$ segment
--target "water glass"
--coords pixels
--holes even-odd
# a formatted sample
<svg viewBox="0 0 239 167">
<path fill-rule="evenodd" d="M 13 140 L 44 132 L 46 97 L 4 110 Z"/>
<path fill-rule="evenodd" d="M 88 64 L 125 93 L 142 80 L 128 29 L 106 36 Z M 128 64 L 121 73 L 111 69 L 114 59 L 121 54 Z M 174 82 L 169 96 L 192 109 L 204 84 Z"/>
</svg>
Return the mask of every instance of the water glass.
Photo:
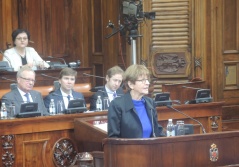
<svg viewBox="0 0 239 167">
<path fill-rule="evenodd" d="M 13 106 L 12 104 L 10 107 L 9 105 L 9 110 L 8 115 L 9 119 L 14 119 L 16 115 L 15 108 L 14 104 Z"/>
<path fill-rule="evenodd" d="M 108 110 L 110 102 L 108 97 L 105 97 L 103 101 L 103 110 Z"/>
<path fill-rule="evenodd" d="M 59 100 L 58 102 L 57 100 L 57 114 L 64 114 L 63 101 Z"/>
<path fill-rule="evenodd" d="M 176 135 L 178 136 L 185 135 L 184 122 L 185 121 L 179 120 L 181 121 L 177 121 L 176 127 L 177 125 Z"/>
</svg>

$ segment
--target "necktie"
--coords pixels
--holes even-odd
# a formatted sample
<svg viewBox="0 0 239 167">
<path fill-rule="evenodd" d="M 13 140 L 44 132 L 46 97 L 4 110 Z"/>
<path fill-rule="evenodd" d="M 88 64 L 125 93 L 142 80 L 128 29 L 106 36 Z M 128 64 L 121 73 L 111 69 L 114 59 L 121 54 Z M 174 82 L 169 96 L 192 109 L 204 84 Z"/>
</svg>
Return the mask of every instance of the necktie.
<svg viewBox="0 0 239 167">
<path fill-rule="evenodd" d="M 116 92 L 114 92 L 113 94 L 113 98 L 114 100 L 117 96 Z"/>
<path fill-rule="evenodd" d="M 29 93 L 27 93 L 24 95 L 27 99 L 27 103 L 29 103 L 30 102 Z"/>
<path fill-rule="evenodd" d="M 71 97 L 70 95 L 69 95 L 67 96 L 68 100 L 69 102 Z"/>
</svg>

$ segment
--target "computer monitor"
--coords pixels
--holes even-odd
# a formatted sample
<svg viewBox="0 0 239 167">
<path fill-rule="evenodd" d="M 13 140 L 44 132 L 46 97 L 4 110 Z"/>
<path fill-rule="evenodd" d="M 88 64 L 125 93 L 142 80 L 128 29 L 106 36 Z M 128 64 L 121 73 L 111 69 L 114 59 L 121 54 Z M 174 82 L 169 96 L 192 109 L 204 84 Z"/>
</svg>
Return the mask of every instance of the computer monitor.
<svg viewBox="0 0 239 167">
<path fill-rule="evenodd" d="M 18 113 L 16 116 L 18 118 L 25 118 L 32 117 L 41 116 L 41 112 L 38 111 L 38 103 L 31 102 L 29 103 L 25 103 L 21 104 L 20 109 L 19 115 Z"/>
<path fill-rule="evenodd" d="M 9 63 L 6 61 L 0 61 L 0 71 L 14 71 L 12 67 L 10 67 Z"/>
<path fill-rule="evenodd" d="M 168 92 L 164 92 L 160 93 L 157 93 L 155 96 L 155 100 L 154 98 L 156 106 L 163 106 L 172 105 L 172 101 L 170 99 L 170 93 Z"/>
<path fill-rule="evenodd" d="M 194 134 L 194 129 L 193 124 L 184 124 L 184 127 L 185 135 Z M 177 133 L 178 125 L 176 125 L 175 128 L 175 134 L 177 137 L 178 134 Z"/>
<path fill-rule="evenodd" d="M 210 89 L 201 89 L 197 90 L 197 91 L 195 99 L 196 103 L 204 103 L 211 102 L 212 101 L 211 92 L 210 94 Z"/>
<path fill-rule="evenodd" d="M 87 108 L 86 108 L 84 99 L 73 99 L 75 100 L 70 100 L 68 106 L 67 110 L 66 108 L 65 110 L 65 114 L 80 113 L 85 112 L 83 111 L 87 111 Z"/>
</svg>

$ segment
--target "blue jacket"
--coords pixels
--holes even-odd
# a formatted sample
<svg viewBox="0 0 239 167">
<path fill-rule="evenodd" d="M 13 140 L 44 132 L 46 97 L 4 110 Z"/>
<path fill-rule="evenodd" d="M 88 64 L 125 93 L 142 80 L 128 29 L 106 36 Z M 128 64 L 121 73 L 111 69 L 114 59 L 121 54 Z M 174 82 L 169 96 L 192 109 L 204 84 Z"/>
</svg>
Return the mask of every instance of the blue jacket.
<svg viewBox="0 0 239 167">
<path fill-rule="evenodd" d="M 142 138 L 143 134 L 143 129 L 139 118 L 136 111 L 135 110 L 130 93 L 129 92 L 124 95 L 113 100 L 110 104 L 108 112 L 108 137 L 125 138 Z M 152 126 L 152 130 L 151 137 L 156 137 L 165 136 L 162 126 L 158 124 L 158 120 L 157 113 L 153 100 L 151 98 L 144 96 L 145 103 L 147 114 L 150 120 Z"/>
</svg>

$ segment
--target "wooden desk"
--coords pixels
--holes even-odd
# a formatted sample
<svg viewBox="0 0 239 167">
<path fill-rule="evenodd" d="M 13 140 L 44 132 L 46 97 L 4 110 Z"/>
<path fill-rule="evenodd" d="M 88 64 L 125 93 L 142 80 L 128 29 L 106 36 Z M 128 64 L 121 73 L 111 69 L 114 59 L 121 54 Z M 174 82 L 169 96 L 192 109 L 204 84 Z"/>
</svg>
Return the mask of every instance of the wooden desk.
<svg viewBox="0 0 239 167">
<path fill-rule="evenodd" d="M 15 156 L 14 165 L 11 167 L 17 167 L 21 166 L 28 167 L 53 167 L 53 147 L 58 140 L 64 138 L 69 138 L 75 143 L 77 143 L 78 152 L 89 151 L 103 151 L 102 140 L 107 137 L 107 133 L 98 129 L 100 128 L 93 127 L 93 121 L 103 121 L 107 119 L 107 111 L 102 112 L 88 113 L 64 115 L 51 116 L 32 118 L 28 118 L 9 120 L 0 120 L 0 135 L 2 139 L 2 147 L 0 153 L 3 156 L 7 151 Z M 203 119 L 199 116 L 203 113 L 206 118 L 207 120 L 211 118 L 206 113 L 207 106 L 211 110 L 214 108 L 218 107 L 218 111 L 209 111 L 212 114 L 220 116 L 220 109 L 221 103 L 208 104 L 202 104 L 202 106 L 194 105 L 190 108 L 190 106 L 178 106 L 177 108 L 186 113 L 190 114 L 200 120 Z M 161 124 L 168 119 L 169 116 L 174 119 L 180 119 L 184 117 L 173 111 L 162 110 L 164 108 L 158 108 L 159 118 L 160 118 L 159 123 Z M 2 158 L 0 161 L 1 166 L 4 166 Z M 192 111 L 197 109 L 201 108 L 198 112 Z M 78 127 L 76 129 L 76 123 L 80 123 Z M 204 113 L 203 110 L 203 105 L 205 106 Z M 9 159 L 10 154 L 7 154 Z M 183 111 L 185 107 L 187 110 Z"/>
<path fill-rule="evenodd" d="M 36 81 L 34 86 L 44 86 L 53 85 L 54 80 L 58 80 L 59 74 L 62 69 L 50 69 L 48 70 L 37 70 L 35 71 L 36 75 Z M 15 80 L 16 82 L 16 72 L 14 72 L 0 71 L 0 80 L 1 84 L 0 85 L 0 89 L 3 89 L 10 88 L 10 84 L 15 82 L 11 81 L 11 80 Z M 75 68 L 75 69 L 77 72 L 76 83 L 93 83 L 93 81 L 92 77 L 84 76 L 83 73 L 92 74 L 93 74 L 93 69 L 89 67 L 90 68 Z M 40 74 L 45 74 L 49 76 L 51 77 L 49 77 L 43 76 Z M 1 78 L 4 77 L 10 80 L 5 80 Z M 54 78 L 51 78 L 52 77 Z"/>
<path fill-rule="evenodd" d="M 42 117 L 28 118 L 8 120 L 0 120 L 0 136 L 2 140 L 1 145 L 0 154 L 2 158 L 5 153 L 7 155 L 6 160 L 0 160 L 0 166 L 4 166 L 3 162 L 11 161 L 11 153 L 15 158 L 14 163 L 12 167 L 55 167 L 52 160 L 53 158 L 53 147 L 57 141 L 63 138 L 67 138 L 71 139 L 75 143 L 76 141 L 74 135 L 74 122 L 73 124 L 75 118 L 93 117 L 97 115 L 99 116 L 106 115 L 106 112 L 96 112 L 92 113 L 85 113 L 64 115 L 48 116 Z M 83 146 L 78 144 L 78 152 L 83 152 Z"/>
<path fill-rule="evenodd" d="M 216 132 L 221 132 L 222 130 L 222 107 L 224 104 L 224 102 L 212 102 L 210 103 L 206 103 L 182 105 L 178 105 L 172 106 L 176 109 L 192 117 L 202 123 L 207 133 Z M 159 107 L 157 108 L 158 114 L 158 120 L 160 124 L 164 127 L 166 127 L 168 119 L 172 118 L 175 125 L 177 120 L 183 120 L 185 123 L 190 124 L 194 124 L 194 133 L 202 133 L 202 130 L 199 124 L 191 119 L 167 107 Z"/>
<path fill-rule="evenodd" d="M 94 123 L 107 122 L 107 115 L 103 116 L 98 116 L 87 118 L 88 117 L 82 118 L 76 118 L 74 122 L 76 139 L 80 145 L 84 145 L 84 151 L 102 151 L 102 140 L 107 137 L 107 133 L 93 125 Z M 218 132 L 222 131 L 222 125 L 221 121 L 222 109 L 223 102 L 217 102 L 213 103 L 206 103 L 186 105 L 176 106 L 174 107 L 177 109 L 196 119 L 202 123 L 207 133 L 212 132 Z M 168 119 L 171 118 L 176 122 L 176 120 L 184 120 L 185 123 L 194 124 L 194 133 L 197 134 L 202 133 L 200 125 L 196 122 L 173 110 L 166 107 L 157 107 L 158 115 L 158 122 L 165 128 L 167 124 Z"/>
<path fill-rule="evenodd" d="M 170 92 L 170 98 L 173 100 L 179 100 L 182 102 L 180 103 L 185 103 L 185 101 L 191 100 L 195 99 L 196 93 L 198 89 L 206 89 L 207 87 L 205 81 L 199 81 L 195 82 L 180 83 L 170 84 L 163 84 L 162 87 L 162 91 L 165 92 Z"/>
<path fill-rule="evenodd" d="M 224 165 L 235 164 L 239 164 L 239 131 L 235 131 L 231 132 L 224 132 L 204 134 L 191 135 L 185 136 L 171 137 L 167 137 L 144 139 L 118 139 L 108 138 L 103 140 L 104 150 L 104 167 L 125 167 L 123 166 L 138 167 L 140 166 L 145 167 L 190 167 L 215 167 Z M 214 143 L 215 149 L 213 146 Z"/>
</svg>

